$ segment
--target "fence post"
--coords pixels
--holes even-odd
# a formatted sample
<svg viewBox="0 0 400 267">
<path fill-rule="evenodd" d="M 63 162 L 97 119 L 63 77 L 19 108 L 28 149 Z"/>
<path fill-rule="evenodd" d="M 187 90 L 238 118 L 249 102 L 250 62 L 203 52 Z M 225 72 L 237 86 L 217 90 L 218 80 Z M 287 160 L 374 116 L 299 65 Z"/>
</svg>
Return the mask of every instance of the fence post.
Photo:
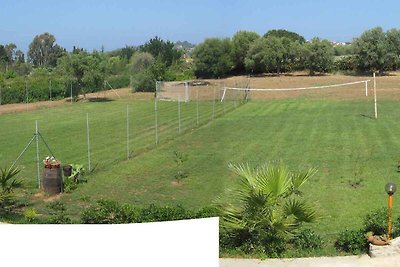
<svg viewBox="0 0 400 267">
<path fill-rule="evenodd" d="M 216 94 L 216 89 L 214 86 L 213 104 L 212 117 L 213 120 L 215 117 L 215 108 Z"/>
<path fill-rule="evenodd" d="M 126 131 L 127 135 L 127 159 L 131 158 L 130 157 L 129 139 L 129 135 L 130 131 L 129 126 L 129 107 L 127 104 L 126 114 L 127 132 Z"/>
<path fill-rule="evenodd" d="M 52 82 L 53 81 L 49 80 L 49 88 L 50 102 L 52 99 Z"/>
<path fill-rule="evenodd" d="M 90 174 L 91 170 L 91 166 L 90 151 L 90 134 L 89 130 L 90 132 L 89 121 L 89 113 L 87 113 L 86 115 L 86 119 L 87 135 L 87 148 L 88 164 L 88 171 Z"/>
<path fill-rule="evenodd" d="M 40 181 L 40 171 L 39 148 L 39 135 L 38 126 L 38 122 L 36 119 L 35 124 L 35 134 L 36 148 L 36 152 L 37 170 L 38 187 L 39 191 L 41 186 Z"/>
<path fill-rule="evenodd" d="M 155 117 L 155 130 L 156 146 L 159 142 L 158 129 L 158 116 L 157 99 L 157 92 L 156 92 L 154 97 L 154 101 Z M 157 91 L 158 83 L 158 82 L 156 82 L 156 89 Z"/>
<path fill-rule="evenodd" d="M 178 96 L 178 131 L 179 135 L 181 131 L 181 113 L 180 100 L 180 96 Z"/>
<path fill-rule="evenodd" d="M 198 128 L 199 124 L 199 93 L 197 89 L 196 91 L 196 125 Z"/>
</svg>

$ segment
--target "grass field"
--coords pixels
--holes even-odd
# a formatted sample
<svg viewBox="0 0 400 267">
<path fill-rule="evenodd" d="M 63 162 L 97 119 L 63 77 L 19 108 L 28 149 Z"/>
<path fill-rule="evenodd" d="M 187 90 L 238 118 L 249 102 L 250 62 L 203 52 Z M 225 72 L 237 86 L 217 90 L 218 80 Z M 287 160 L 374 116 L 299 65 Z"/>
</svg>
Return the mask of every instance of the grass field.
<svg viewBox="0 0 400 267">
<path fill-rule="evenodd" d="M 196 106 L 192 103 L 182 105 L 184 133 L 177 135 L 176 102 L 164 102 L 159 104 L 164 116 L 160 118 L 162 133 L 159 146 L 154 146 L 154 103 L 150 101 L 138 101 L 122 100 L 106 102 L 89 102 L 43 110 L 0 116 L 1 133 L 0 142 L 0 165 L 12 161 L 32 136 L 34 128 L 34 120 L 39 120 L 40 129 L 53 151 L 63 162 L 86 163 L 86 112 L 90 113 L 91 125 L 92 161 L 100 165 L 89 177 L 89 183 L 80 185 L 74 193 L 61 195 L 61 200 L 65 202 L 71 215 L 78 216 L 81 209 L 101 198 L 111 199 L 143 206 L 151 203 L 166 204 L 182 204 L 186 207 L 200 207 L 209 205 L 236 179 L 227 167 L 230 162 L 248 162 L 254 166 L 268 161 L 281 160 L 293 170 L 299 170 L 314 167 L 318 169 L 318 174 L 305 186 L 305 195 L 318 209 L 323 218 L 311 227 L 325 238 L 326 244 L 325 254 L 334 254 L 333 241 L 337 233 L 346 228 L 359 228 L 363 216 L 369 211 L 386 205 L 386 195 L 383 188 L 386 182 L 400 180 L 400 175 L 397 171 L 397 163 L 400 159 L 400 123 L 399 91 L 395 86 L 399 76 L 395 76 L 386 83 L 382 79 L 379 103 L 379 120 L 373 119 L 373 103 L 371 98 L 364 98 L 358 87 L 343 92 L 352 97 L 336 97 L 341 91 L 328 91 L 327 95 L 316 97 L 311 93 L 301 96 L 295 95 L 280 99 L 272 98 L 261 101 L 252 101 L 236 108 L 224 114 L 222 104 L 217 104 L 218 118 L 211 120 L 211 102 L 202 103 L 204 111 L 200 127 L 196 127 L 195 118 Z M 45 205 L 44 198 L 35 196 L 36 179 L 35 164 L 35 152 L 32 148 L 19 163 L 25 169 L 21 175 L 26 180 L 28 200 L 42 213 Z M 173 151 L 179 151 L 188 155 L 188 161 L 183 164 L 188 176 L 180 185 L 173 182 L 177 170 L 174 161 Z M 126 107 L 127 103 L 131 112 L 132 137 L 131 145 L 134 157 L 126 161 Z M 334 83 L 342 77 L 319 77 L 318 82 L 312 83 L 307 80 L 306 85 Z M 289 77 L 280 77 L 288 82 L 279 85 L 296 87 L 299 82 L 294 83 Z M 400 206 L 400 200 L 394 197 L 394 206 Z M 347 80 L 360 80 L 360 77 L 351 77 Z M 399 216 L 399 210 L 395 209 L 395 216 Z"/>
</svg>

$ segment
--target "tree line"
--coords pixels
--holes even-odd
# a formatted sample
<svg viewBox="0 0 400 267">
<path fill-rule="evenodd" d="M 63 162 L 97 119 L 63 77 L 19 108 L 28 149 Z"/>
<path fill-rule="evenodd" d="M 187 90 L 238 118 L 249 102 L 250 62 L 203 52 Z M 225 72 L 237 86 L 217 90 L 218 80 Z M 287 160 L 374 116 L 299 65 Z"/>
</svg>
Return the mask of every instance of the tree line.
<svg viewBox="0 0 400 267">
<path fill-rule="evenodd" d="M 98 91 L 107 88 L 109 83 L 116 88 L 127 87 L 131 84 L 136 91 L 154 91 L 156 80 L 181 80 L 194 78 L 193 66 L 183 59 L 184 51 L 175 49 L 174 43 L 165 41 L 158 37 L 153 38 L 144 44 L 136 47 L 128 46 L 108 52 L 95 50 L 91 52 L 78 47 L 73 47 L 72 51 L 68 52 L 56 42 L 55 36 L 49 33 L 44 33 L 34 37 L 30 44 L 26 60 L 24 53 L 13 44 L 0 45 L 0 104 L 43 100 L 70 97 L 72 92 L 72 96 Z"/>
<path fill-rule="evenodd" d="M 298 71 L 308 71 L 310 75 L 338 71 L 354 73 L 366 73 L 377 72 L 382 74 L 386 71 L 397 70 L 400 66 L 400 29 L 392 29 L 385 32 L 382 28 L 378 27 L 366 31 L 347 45 L 333 45 L 330 41 L 316 37 L 308 41 L 302 35 L 285 30 L 271 30 L 261 36 L 255 32 L 242 30 L 238 32 L 231 38 L 208 38 L 193 48 L 179 49 L 173 42 L 156 37 L 139 46 L 127 46 L 106 53 L 103 49 L 90 52 L 76 46 L 69 52 L 58 44 L 54 35 L 46 33 L 35 36 L 26 55 L 12 43 L 0 45 L 0 100 L 2 104 L 19 102 L 43 100 L 66 97 L 73 96 L 105 89 L 105 79 L 115 88 L 131 86 L 137 91 L 155 91 L 155 81 L 160 80 L 164 81 L 185 80 L 197 78 L 216 78 L 239 74 L 254 75 L 269 73 L 277 74 Z M 26 88 L 30 88 L 28 96 Z"/>
<path fill-rule="evenodd" d="M 378 27 L 365 31 L 360 37 L 354 38 L 353 43 L 341 46 L 334 46 L 330 41 L 316 37 L 307 42 L 303 36 L 286 30 L 272 30 L 261 36 L 251 31 L 239 31 L 231 38 L 209 38 L 195 48 L 193 55 L 196 77 L 215 78 L 237 74 L 250 74 L 273 73 L 277 74 L 302 70 L 308 70 L 310 75 L 335 71 L 348 71 L 365 73 L 377 71 L 381 74 L 387 71 L 400 69 L 400 30 L 394 29 L 384 32 L 382 28 Z"/>
</svg>

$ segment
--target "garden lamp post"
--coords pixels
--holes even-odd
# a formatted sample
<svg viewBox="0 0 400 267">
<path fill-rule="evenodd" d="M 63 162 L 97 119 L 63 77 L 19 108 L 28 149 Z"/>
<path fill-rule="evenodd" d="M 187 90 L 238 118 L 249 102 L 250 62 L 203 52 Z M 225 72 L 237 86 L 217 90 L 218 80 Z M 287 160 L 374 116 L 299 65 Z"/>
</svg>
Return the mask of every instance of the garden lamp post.
<svg viewBox="0 0 400 267">
<path fill-rule="evenodd" d="M 388 240 L 392 239 L 391 238 L 390 234 L 391 236 L 392 212 L 392 199 L 393 195 L 396 191 L 397 188 L 395 184 L 391 182 L 390 182 L 386 184 L 385 189 L 388 195 L 388 229 Z"/>
</svg>

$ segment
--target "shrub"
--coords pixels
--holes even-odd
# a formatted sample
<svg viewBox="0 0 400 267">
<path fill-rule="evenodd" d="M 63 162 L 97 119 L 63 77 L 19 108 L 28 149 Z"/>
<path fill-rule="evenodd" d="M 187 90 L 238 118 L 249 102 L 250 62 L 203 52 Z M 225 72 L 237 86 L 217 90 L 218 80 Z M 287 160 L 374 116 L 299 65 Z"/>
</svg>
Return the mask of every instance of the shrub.
<svg viewBox="0 0 400 267">
<path fill-rule="evenodd" d="M 340 233 L 335 243 L 335 247 L 339 250 L 352 253 L 353 254 L 357 254 L 366 253 L 368 250 L 368 243 L 366 238 L 365 237 L 365 232 L 362 230 L 350 230 L 346 229 L 346 230 Z"/>
<path fill-rule="evenodd" d="M 388 218 L 388 208 L 381 208 L 368 213 L 365 217 L 363 223 L 364 229 L 364 233 L 371 232 L 373 232 L 375 236 L 376 235 L 380 235 L 387 234 Z"/>
<path fill-rule="evenodd" d="M 50 214 L 49 223 L 54 224 L 67 224 L 72 223 L 72 221 L 66 214 L 66 209 L 65 204 L 59 201 L 55 201 L 57 202 L 53 202 L 47 205 L 47 208 L 50 209 Z"/>
<path fill-rule="evenodd" d="M 195 211 L 190 211 L 179 205 L 177 206 L 159 206 L 152 204 L 145 208 L 141 208 L 128 204 L 124 204 L 122 205 L 115 201 L 109 200 L 99 200 L 96 204 L 84 210 L 81 215 L 82 223 L 89 224 L 107 224 L 130 223 L 147 222 L 166 221 L 188 219 L 197 218 L 212 217 L 216 216 L 217 212 L 216 208 L 208 207 Z"/>
<path fill-rule="evenodd" d="M 313 231 L 309 229 L 302 229 L 293 237 L 291 241 L 294 246 L 299 249 L 304 250 L 310 250 L 322 248 L 323 242 L 321 238 L 318 234 Z"/>
<path fill-rule="evenodd" d="M 35 209 L 33 208 L 29 208 L 24 211 L 24 216 L 26 220 L 30 223 L 33 223 L 36 219 L 37 214 Z"/>
<path fill-rule="evenodd" d="M 122 88 L 129 87 L 130 85 L 130 77 L 127 75 L 112 75 L 114 76 L 110 76 L 107 78 L 107 82 L 115 89 L 118 88 Z"/>
</svg>

